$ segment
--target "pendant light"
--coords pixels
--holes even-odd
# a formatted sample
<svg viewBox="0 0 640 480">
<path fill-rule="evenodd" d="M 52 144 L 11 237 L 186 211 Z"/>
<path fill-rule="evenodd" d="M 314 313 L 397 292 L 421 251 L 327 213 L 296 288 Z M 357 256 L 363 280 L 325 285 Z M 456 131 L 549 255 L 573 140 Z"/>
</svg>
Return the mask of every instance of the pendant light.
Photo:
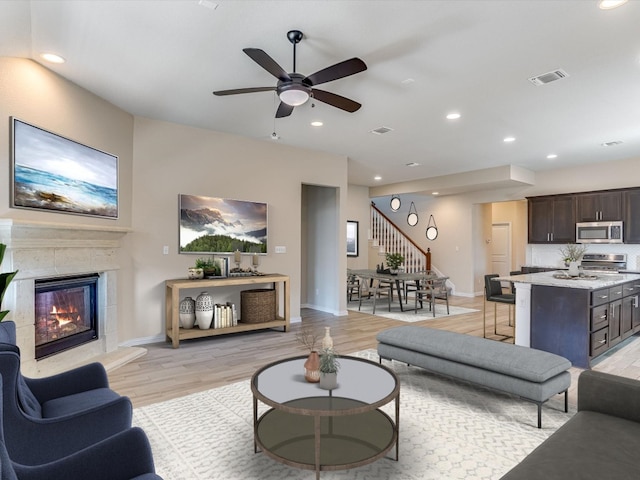
<svg viewBox="0 0 640 480">
<path fill-rule="evenodd" d="M 410 206 L 409 213 L 407 217 L 407 222 L 409 226 L 413 226 L 417 225 L 419 219 L 418 217 L 417 210 L 413 201 L 412 201 Z"/>
<path fill-rule="evenodd" d="M 433 215 L 430 215 L 428 223 L 425 234 L 426 234 L 426 238 L 431 241 L 435 240 L 436 239 L 438 235 L 438 231 L 436 223 L 434 218 Z M 433 221 L 433 225 L 431 224 Z"/>
<path fill-rule="evenodd" d="M 399 196 L 394 194 L 391 199 L 390 202 L 390 207 L 392 211 L 396 212 L 400 209 L 401 205 L 401 200 Z"/>
</svg>

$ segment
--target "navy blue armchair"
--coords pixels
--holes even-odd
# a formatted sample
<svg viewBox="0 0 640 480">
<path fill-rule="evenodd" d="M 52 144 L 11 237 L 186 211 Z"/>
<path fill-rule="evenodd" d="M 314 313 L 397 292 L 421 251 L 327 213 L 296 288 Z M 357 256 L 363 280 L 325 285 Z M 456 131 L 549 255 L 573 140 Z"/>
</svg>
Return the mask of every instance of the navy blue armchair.
<svg viewBox="0 0 640 480">
<path fill-rule="evenodd" d="M 15 323 L 7 321 L 0 322 L 0 374 L 2 378 L 2 397 L 4 441 L 9 456 L 15 463 L 27 465 L 39 465 L 67 456 L 131 427 L 132 407 L 130 400 L 118 394 L 109 388 L 105 369 L 100 363 L 94 363 L 43 379 L 32 379 L 23 377 L 20 372 L 20 352 L 16 344 Z"/>
<path fill-rule="evenodd" d="M 54 459 L 44 464 L 34 465 L 23 465 L 14 461 L 10 456 L 5 445 L 4 431 L 2 419 L 2 402 L 0 402 L 0 480 L 163 480 L 155 472 L 151 449 L 145 433 L 139 428 L 130 428 L 90 446 L 63 457 Z M 46 448 L 46 445 L 38 445 L 34 448 Z"/>
</svg>

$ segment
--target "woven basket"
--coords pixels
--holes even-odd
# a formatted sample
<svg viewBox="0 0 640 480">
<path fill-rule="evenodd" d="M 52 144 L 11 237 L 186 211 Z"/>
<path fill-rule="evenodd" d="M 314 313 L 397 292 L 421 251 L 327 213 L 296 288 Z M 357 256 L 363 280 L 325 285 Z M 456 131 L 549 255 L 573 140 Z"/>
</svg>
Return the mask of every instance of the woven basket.
<svg viewBox="0 0 640 480">
<path fill-rule="evenodd" d="M 276 293 L 275 289 L 254 289 L 241 291 L 241 317 L 240 322 L 245 323 L 260 323 L 272 321 L 276 319 Z"/>
</svg>

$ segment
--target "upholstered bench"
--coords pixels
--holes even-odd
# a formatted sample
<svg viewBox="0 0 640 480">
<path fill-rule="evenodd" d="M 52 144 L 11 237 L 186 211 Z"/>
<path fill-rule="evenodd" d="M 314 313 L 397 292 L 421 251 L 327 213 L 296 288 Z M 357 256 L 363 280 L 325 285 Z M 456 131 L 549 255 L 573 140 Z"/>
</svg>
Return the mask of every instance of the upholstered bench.
<svg viewBox="0 0 640 480">
<path fill-rule="evenodd" d="M 418 326 L 401 326 L 382 331 L 377 335 L 380 363 L 383 359 L 399 361 L 437 373 L 515 395 L 538 405 L 538 428 L 541 428 L 541 405 L 555 395 L 561 393 L 565 393 L 565 412 L 568 411 L 567 392 L 571 382 L 571 376 L 567 370 L 571 367 L 571 362 L 563 357 L 547 352 L 458 333 Z"/>
</svg>

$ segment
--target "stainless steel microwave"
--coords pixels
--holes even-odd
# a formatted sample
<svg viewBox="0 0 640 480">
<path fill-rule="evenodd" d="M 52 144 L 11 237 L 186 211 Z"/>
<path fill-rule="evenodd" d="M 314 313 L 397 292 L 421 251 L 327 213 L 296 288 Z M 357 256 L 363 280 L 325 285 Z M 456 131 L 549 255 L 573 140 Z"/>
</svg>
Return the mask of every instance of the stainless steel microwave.
<svg viewBox="0 0 640 480">
<path fill-rule="evenodd" d="M 597 222 L 580 222 L 576 224 L 576 243 L 623 243 L 623 221 L 599 221 Z"/>
</svg>

